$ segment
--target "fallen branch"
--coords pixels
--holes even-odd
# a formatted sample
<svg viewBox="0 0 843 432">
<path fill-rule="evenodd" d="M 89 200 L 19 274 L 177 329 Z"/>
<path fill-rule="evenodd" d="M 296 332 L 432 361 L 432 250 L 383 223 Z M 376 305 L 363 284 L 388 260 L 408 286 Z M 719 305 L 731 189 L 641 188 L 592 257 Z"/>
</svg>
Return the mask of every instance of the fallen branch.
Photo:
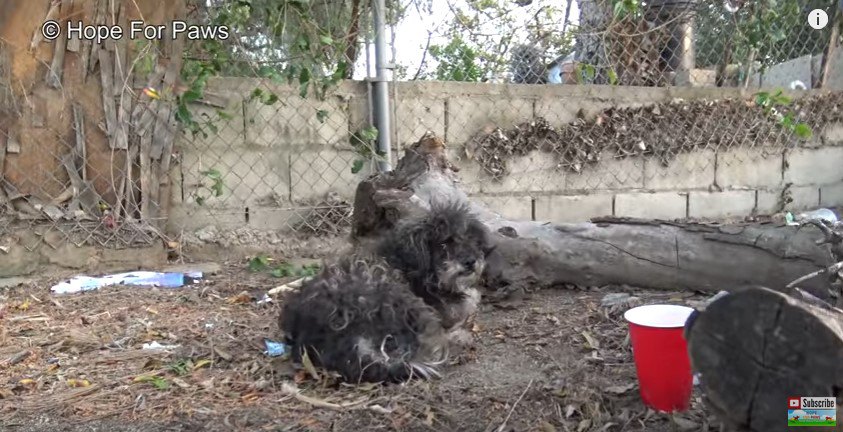
<svg viewBox="0 0 843 432">
<path fill-rule="evenodd" d="M 283 383 L 281 387 L 282 393 L 291 396 L 297 400 L 314 406 L 319 408 L 323 408 L 338 411 L 364 409 L 383 414 L 388 414 L 393 411 L 378 405 L 364 405 L 367 401 L 354 402 L 341 404 L 334 403 L 307 396 L 301 394 L 299 389 L 289 383 Z"/>
<path fill-rule="evenodd" d="M 12 366 L 20 363 L 27 359 L 31 355 L 31 351 L 27 350 L 18 353 L 9 358 L 6 362 L 6 366 Z"/>
<path fill-rule="evenodd" d="M 292 291 L 301 287 L 303 283 L 310 279 L 309 277 L 304 277 L 276 287 L 272 289 L 267 292 L 268 295 L 275 295 L 283 292 L 287 292 Z"/>
<path fill-rule="evenodd" d="M 791 288 L 800 283 L 818 276 L 825 274 L 837 274 L 843 267 L 843 260 L 830 266 L 826 268 L 815 271 L 799 278 L 789 283 L 785 288 Z"/>
<path fill-rule="evenodd" d="M 823 235 L 818 230 L 789 226 L 748 223 L 725 225 L 609 217 L 592 219 L 591 223 L 554 224 L 542 221 L 509 220 L 470 197 L 461 189 L 458 174 L 448 167 L 443 139 L 427 133 L 418 142 L 408 147 L 393 171 L 373 175 L 358 184 L 354 203 L 352 240 L 359 245 L 373 241 L 404 219 L 418 212 L 425 212 L 433 203 L 446 200 L 460 202 L 470 207 L 493 234 L 494 251 L 489 257 L 485 275 L 486 297 L 494 299 L 525 291 L 569 284 L 580 286 L 628 285 L 641 288 L 671 290 L 692 290 L 714 293 L 744 285 L 760 285 L 783 291 L 787 282 L 839 262 L 827 246 L 815 244 Z M 830 281 L 820 278 L 808 279 L 801 287 L 821 298 L 829 298 Z"/>
<path fill-rule="evenodd" d="M 504 428 L 505 428 L 508 421 L 511 417 L 515 409 L 532 385 L 534 380 L 531 379 L 527 386 L 514 403 L 501 425 L 498 427 L 497 432 L 503 432 Z"/>
</svg>

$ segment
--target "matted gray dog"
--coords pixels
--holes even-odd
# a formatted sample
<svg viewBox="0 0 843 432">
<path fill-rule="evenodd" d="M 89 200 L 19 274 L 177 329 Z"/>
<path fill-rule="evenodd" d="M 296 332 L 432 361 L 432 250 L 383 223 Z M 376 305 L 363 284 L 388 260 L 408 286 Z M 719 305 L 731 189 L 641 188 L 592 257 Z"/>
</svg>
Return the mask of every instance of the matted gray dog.
<svg viewBox="0 0 843 432">
<path fill-rule="evenodd" d="M 468 328 L 477 311 L 481 296 L 478 288 L 488 255 L 492 250 L 489 232 L 464 203 L 443 203 L 433 205 L 426 214 L 404 220 L 375 244 L 362 250 L 344 254 L 325 265 L 321 272 L 285 299 L 279 322 L 285 341 L 292 349 L 292 359 L 300 362 L 304 351 L 315 365 L 338 372 L 345 380 L 353 382 L 403 382 L 415 376 L 427 379 L 440 376 L 439 368 L 453 352 L 472 344 L 473 337 Z"/>
</svg>

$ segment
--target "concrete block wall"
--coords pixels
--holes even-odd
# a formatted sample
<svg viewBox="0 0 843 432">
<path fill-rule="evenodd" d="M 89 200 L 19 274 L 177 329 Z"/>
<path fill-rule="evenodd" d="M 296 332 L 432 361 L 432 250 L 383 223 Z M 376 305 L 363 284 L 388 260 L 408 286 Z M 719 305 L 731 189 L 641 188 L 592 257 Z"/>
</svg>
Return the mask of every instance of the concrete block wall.
<svg viewBox="0 0 843 432">
<path fill-rule="evenodd" d="M 572 122 L 579 116 L 592 117 L 608 107 L 641 106 L 677 99 L 711 99 L 740 96 L 740 90 L 719 88 L 639 88 L 600 86 L 543 86 L 467 83 L 417 82 L 396 84 L 393 114 L 394 152 L 398 158 L 401 149 L 430 130 L 446 138 L 450 159 L 461 168 L 459 174 L 465 191 L 509 218 L 562 222 L 575 222 L 608 215 L 664 219 L 737 217 L 779 210 L 782 197 L 790 199 L 787 209 L 843 205 L 843 171 L 834 168 L 843 164 L 843 122 L 827 125 L 817 132 L 813 146 L 786 151 L 769 149 L 759 142 L 755 148 L 709 149 L 679 154 L 666 166 L 651 158 L 618 159 L 603 153 L 598 163 L 586 165 L 580 173 L 558 169 L 559 161 L 555 155 L 538 151 L 508 159 L 510 174 L 495 182 L 480 166 L 466 157 L 466 145 L 483 131 L 509 127 L 541 115 L 557 127 Z M 294 88 L 276 87 L 254 80 L 223 78 L 210 81 L 208 89 L 227 101 L 227 111 L 234 116 L 218 126 L 218 132 L 207 137 L 180 139 L 180 163 L 174 165 L 170 229 L 196 230 L 212 224 L 221 229 L 235 229 L 245 226 L 263 230 L 287 229 L 294 224 L 299 213 L 294 209 L 315 204 L 329 192 L 351 201 L 357 183 L 371 172 L 367 167 L 355 174 L 350 170 L 358 156 L 349 145 L 351 135 L 369 124 L 369 101 L 366 83 L 346 82 L 324 100 L 301 99 Z M 211 168 L 219 169 L 224 178 L 224 194 L 220 197 L 207 196 L 208 177 L 201 173 Z M 248 97 L 254 88 L 270 89 L 280 96 L 277 104 L 266 107 Z M 196 197 L 205 191 L 205 204 L 197 205 Z M 195 113 L 214 111 L 199 107 Z"/>
<path fill-rule="evenodd" d="M 758 82 L 761 87 L 772 88 L 781 87 L 788 88 L 793 81 L 799 80 L 810 89 L 813 82 L 817 82 L 820 76 L 823 54 L 807 55 L 780 63 L 772 66 L 762 73 L 753 73 L 752 82 Z M 836 54 L 832 59 L 826 83 L 825 88 L 838 91 L 843 90 L 843 58 Z"/>
</svg>

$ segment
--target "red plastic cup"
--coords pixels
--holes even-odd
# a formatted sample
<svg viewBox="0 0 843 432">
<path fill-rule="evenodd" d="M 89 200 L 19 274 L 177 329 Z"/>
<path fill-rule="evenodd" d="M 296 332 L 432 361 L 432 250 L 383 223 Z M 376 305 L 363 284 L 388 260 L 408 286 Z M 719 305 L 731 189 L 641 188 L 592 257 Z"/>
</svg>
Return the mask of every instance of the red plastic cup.
<svg viewBox="0 0 843 432">
<path fill-rule="evenodd" d="M 630 309 L 623 315 L 629 324 L 630 337 L 639 384 L 640 394 L 644 404 L 657 411 L 666 412 L 683 411 L 689 409 L 692 390 L 693 380 L 689 357 L 683 331 L 685 323 L 693 309 L 685 306 L 671 305 L 647 305 Z"/>
</svg>

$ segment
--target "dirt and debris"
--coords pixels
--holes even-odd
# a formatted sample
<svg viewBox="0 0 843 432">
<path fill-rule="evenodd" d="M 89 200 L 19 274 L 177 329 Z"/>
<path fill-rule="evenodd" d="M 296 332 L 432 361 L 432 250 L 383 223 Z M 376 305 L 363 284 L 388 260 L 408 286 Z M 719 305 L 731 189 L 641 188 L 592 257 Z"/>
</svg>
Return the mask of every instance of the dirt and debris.
<svg viewBox="0 0 843 432">
<path fill-rule="evenodd" d="M 588 120 L 581 115 L 571 123 L 558 128 L 554 127 L 545 118 L 537 118 L 506 130 L 497 128 L 468 142 L 465 147 L 465 155 L 479 163 L 493 179 L 499 180 L 509 174 L 507 160 L 513 157 L 526 155 L 535 150 L 553 154 L 558 162 L 557 169 L 579 173 L 606 157 L 621 158 L 640 156 L 654 157 L 664 165 L 668 165 L 676 155 L 702 149 L 719 150 L 737 147 L 763 147 L 780 152 L 798 140 L 778 119 L 752 100 L 727 99 L 717 100 L 674 100 L 642 107 L 607 108 Z M 792 114 L 794 121 L 807 124 L 817 138 L 821 127 L 843 122 L 843 94 L 834 92 L 794 100 L 790 105 L 778 108 L 782 115 Z"/>
<path fill-rule="evenodd" d="M 183 244 L 189 248 L 189 255 L 198 259 L 204 259 L 205 255 L 212 257 L 220 256 L 220 249 L 231 250 L 232 255 L 242 255 L 241 250 L 253 249 L 276 253 L 286 256 L 295 256 L 313 258 L 324 256 L 335 251 L 347 243 L 347 237 L 350 232 L 350 226 L 335 235 L 316 235 L 274 230 L 264 230 L 246 226 L 230 230 L 221 229 L 214 225 L 209 225 L 191 232 L 183 232 L 182 237 Z M 203 246 L 210 248 L 207 255 L 202 250 Z"/>
<path fill-rule="evenodd" d="M 329 192 L 324 199 L 312 205 L 306 206 L 310 209 L 300 222 L 295 227 L 295 231 L 316 236 L 337 235 L 347 232 L 350 229 L 353 207 L 349 202 L 341 197 L 335 192 Z"/>
<path fill-rule="evenodd" d="M 633 299 L 643 304 L 661 302 L 684 304 L 706 298 L 692 293 L 637 291 L 627 287 L 547 290 L 527 295 L 516 308 L 498 308 L 486 303 L 475 327 L 479 340 L 474 361 L 448 367 L 442 380 L 385 386 L 372 384 L 353 386 L 338 383 L 331 374 L 295 366 L 286 358 L 266 355 L 266 338 L 278 341 L 276 318 L 283 297 L 271 302 L 255 301 L 271 288 L 293 280 L 273 277 L 271 271 L 249 271 L 249 261 L 228 263 L 198 284 L 174 289 L 114 287 L 77 295 L 51 296 L 48 289 L 55 280 L 43 280 L 0 292 L 0 428 L 7 431 L 102 430 L 168 431 L 173 430 L 333 430 L 588 431 L 645 430 L 716 430 L 717 421 L 704 410 L 699 394 L 695 392 L 692 410 L 675 416 L 658 414 L 644 407 L 639 398 L 627 331 L 617 306 Z"/>
</svg>

